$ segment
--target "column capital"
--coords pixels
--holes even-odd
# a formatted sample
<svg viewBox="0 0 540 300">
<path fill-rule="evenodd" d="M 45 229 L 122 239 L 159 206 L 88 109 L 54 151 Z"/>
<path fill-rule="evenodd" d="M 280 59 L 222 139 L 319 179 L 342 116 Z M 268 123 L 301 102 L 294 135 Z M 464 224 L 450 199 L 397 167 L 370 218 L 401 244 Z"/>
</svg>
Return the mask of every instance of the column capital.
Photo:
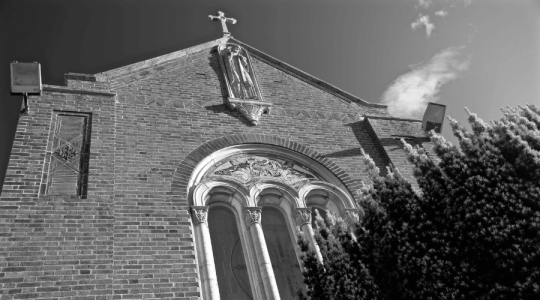
<svg viewBox="0 0 540 300">
<path fill-rule="evenodd" d="M 192 213 L 192 219 L 194 222 L 194 224 L 204 223 L 207 224 L 208 206 L 193 206 L 191 207 Z"/>
<path fill-rule="evenodd" d="M 244 210 L 244 214 L 245 222 L 247 227 L 250 227 L 252 224 L 257 223 L 261 224 L 261 221 L 262 207 L 245 207 Z"/>
<path fill-rule="evenodd" d="M 296 223 L 298 227 L 302 228 L 303 225 L 307 224 L 311 224 L 312 220 L 312 208 L 308 207 L 304 207 L 306 208 L 296 208 L 295 211 L 294 216 Z"/>
</svg>

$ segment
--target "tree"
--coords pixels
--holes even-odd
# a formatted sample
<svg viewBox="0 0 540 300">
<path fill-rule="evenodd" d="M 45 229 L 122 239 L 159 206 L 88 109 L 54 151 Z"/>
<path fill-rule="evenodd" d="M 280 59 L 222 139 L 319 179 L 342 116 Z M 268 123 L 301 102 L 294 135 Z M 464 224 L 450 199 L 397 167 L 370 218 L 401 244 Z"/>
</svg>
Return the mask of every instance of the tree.
<svg viewBox="0 0 540 300">
<path fill-rule="evenodd" d="M 419 188 L 415 191 L 396 169 L 389 168 L 386 176 L 380 176 L 378 169 L 368 155 L 363 156 L 372 182 L 358 193 L 362 215 L 359 221 L 336 219 L 328 226 L 321 220 L 317 221 L 315 238 L 323 255 L 323 264 L 319 263 L 303 238 L 298 242 L 303 252 L 304 278 L 309 290 L 307 295 L 300 295 L 302 299 L 540 299 L 540 110 L 532 104 L 514 109 L 506 108 L 502 119 L 488 124 L 467 110 L 472 131 L 468 131 L 451 118 L 450 123 L 460 147 L 454 146 L 439 135 L 429 132 L 437 158 L 431 158 L 422 148 L 414 148 L 403 141 L 405 153 L 412 164 Z"/>
</svg>

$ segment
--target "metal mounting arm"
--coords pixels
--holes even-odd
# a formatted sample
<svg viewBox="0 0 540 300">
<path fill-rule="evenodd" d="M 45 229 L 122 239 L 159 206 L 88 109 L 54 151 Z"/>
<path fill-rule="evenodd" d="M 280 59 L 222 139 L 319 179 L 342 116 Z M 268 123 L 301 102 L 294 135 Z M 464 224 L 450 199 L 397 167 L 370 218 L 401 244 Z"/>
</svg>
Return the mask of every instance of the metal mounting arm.
<svg viewBox="0 0 540 300">
<path fill-rule="evenodd" d="M 24 106 L 21 110 L 20 112 L 19 119 L 22 115 L 26 114 L 29 114 L 28 97 L 28 93 L 23 93 L 23 102 Z"/>
</svg>

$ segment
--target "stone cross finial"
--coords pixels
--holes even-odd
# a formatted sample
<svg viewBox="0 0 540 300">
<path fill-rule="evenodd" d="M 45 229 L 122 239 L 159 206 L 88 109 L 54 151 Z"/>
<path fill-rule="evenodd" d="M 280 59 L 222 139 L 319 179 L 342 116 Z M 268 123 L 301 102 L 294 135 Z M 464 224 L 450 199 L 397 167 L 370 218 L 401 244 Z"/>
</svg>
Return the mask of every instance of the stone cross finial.
<svg viewBox="0 0 540 300">
<path fill-rule="evenodd" d="M 226 18 L 224 13 L 220 11 L 218 11 L 217 16 L 215 16 L 209 15 L 210 20 L 217 21 L 221 21 L 224 36 L 230 36 L 231 34 L 228 30 L 226 25 L 226 21 L 227 22 L 234 24 L 238 21 L 237 20 L 233 18 Z"/>
</svg>

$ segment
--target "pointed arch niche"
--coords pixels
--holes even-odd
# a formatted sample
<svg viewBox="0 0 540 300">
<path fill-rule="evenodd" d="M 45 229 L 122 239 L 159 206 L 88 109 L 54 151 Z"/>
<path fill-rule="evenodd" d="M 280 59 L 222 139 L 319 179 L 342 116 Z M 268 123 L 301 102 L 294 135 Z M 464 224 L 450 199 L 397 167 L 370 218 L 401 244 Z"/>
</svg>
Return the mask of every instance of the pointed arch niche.
<svg viewBox="0 0 540 300">
<path fill-rule="evenodd" d="M 357 208 L 353 197 L 336 175 L 314 160 L 302 154 L 282 147 L 264 144 L 244 144 L 221 149 L 206 157 L 195 167 L 188 185 L 188 199 L 191 207 L 197 257 L 203 299 L 294 299 L 297 290 L 305 290 L 301 273 L 301 265 L 296 240 L 296 231 L 302 231 L 321 258 L 318 248 L 313 238 L 312 219 L 312 207 L 344 217 L 357 217 Z"/>
</svg>

